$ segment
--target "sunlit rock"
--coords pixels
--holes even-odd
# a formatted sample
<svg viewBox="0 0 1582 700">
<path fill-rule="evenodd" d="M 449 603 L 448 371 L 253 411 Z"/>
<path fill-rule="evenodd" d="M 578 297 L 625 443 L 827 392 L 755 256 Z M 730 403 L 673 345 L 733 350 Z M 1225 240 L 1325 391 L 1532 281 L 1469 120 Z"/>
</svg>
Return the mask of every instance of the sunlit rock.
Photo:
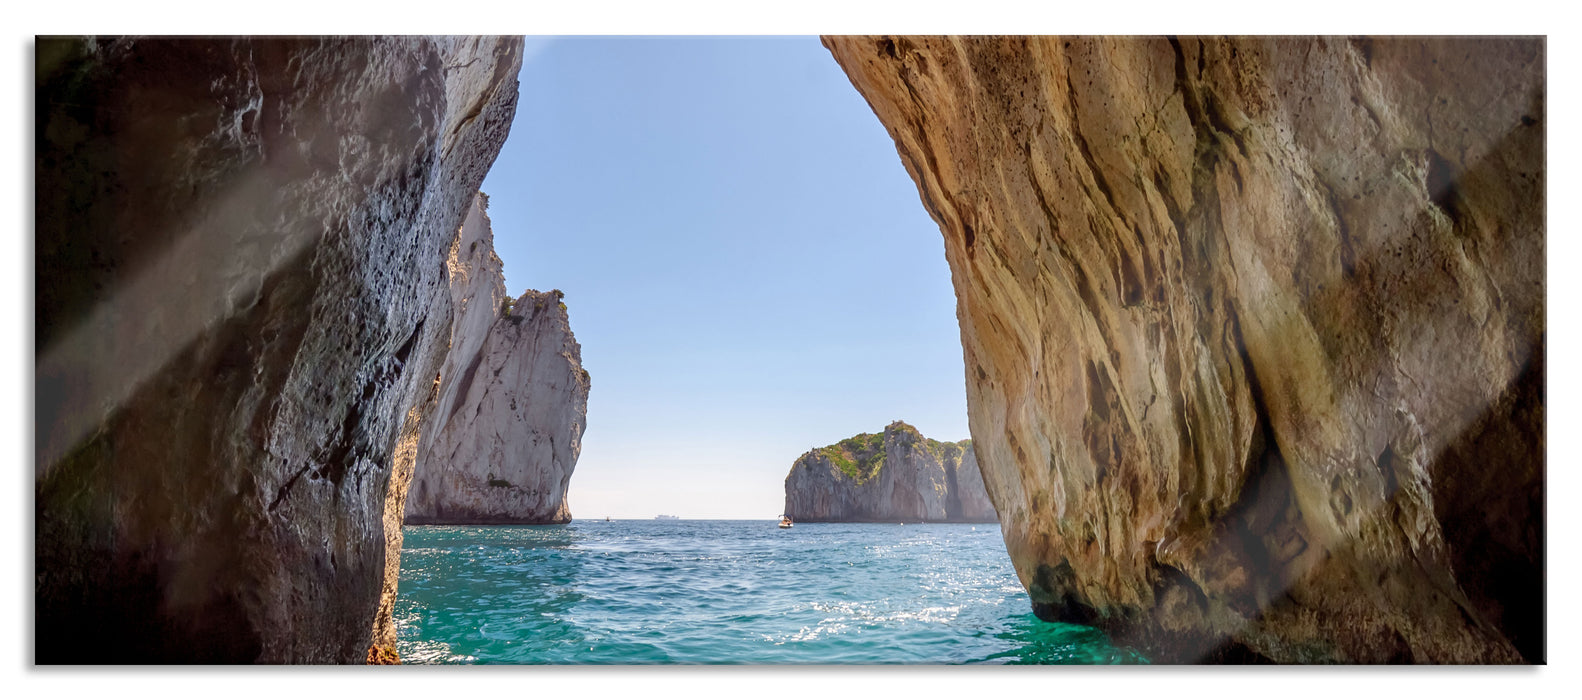
<svg viewBox="0 0 1582 700">
<path fill-rule="evenodd" d="M 1015 567 L 1040 617 L 1094 624 L 1161 661 L 1534 662 L 1543 660 L 1546 48 L 1542 39 L 836 38 L 824 41 L 885 126 L 942 234 L 958 300 L 973 443 Z"/>
<path fill-rule="evenodd" d="M 785 514 L 797 522 L 995 522 L 995 511 L 984 488 L 970 440 L 954 443 L 926 439 L 913 427 L 897 420 L 879 434 L 861 434 L 827 447 L 811 450 L 798 458 L 785 481 Z"/>
<path fill-rule="evenodd" d="M 561 293 L 528 291 L 513 301 L 505 293 L 501 263 L 494 251 L 486 198 L 480 194 L 449 257 L 452 302 L 458 312 L 442 375 L 438 407 L 421 440 L 416 469 L 406 503 L 407 524 L 498 524 L 565 523 L 572 518 L 565 495 L 580 451 L 590 385 L 589 374 L 581 367 L 580 346 L 572 333 Z"/>
</svg>

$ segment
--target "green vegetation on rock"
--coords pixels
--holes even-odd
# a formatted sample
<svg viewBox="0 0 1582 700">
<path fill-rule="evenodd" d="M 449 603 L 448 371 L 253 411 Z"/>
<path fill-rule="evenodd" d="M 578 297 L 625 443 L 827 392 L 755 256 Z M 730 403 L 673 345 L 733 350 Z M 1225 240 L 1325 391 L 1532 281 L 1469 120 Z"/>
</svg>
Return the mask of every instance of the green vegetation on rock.
<svg viewBox="0 0 1582 700">
<path fill-rule="evenodd" d="M 944 461 L 959 459 L 965 449 L 970 447 L 970 439 L 959 443 L 943 442 L 923 437 L 916 428 L 901 421 L 896 421 L 887 426 L 883 434 L 862 433 L 829 446 L 817 449 L 812 452 L 824 457 L 841 472 L 861 484 L 872 480 L 879 472 L 887 457 L 885 439 L 886 434 L 893 434 L 898 447 L 908 448 L 921 446 L 937 459 Z"/>
<path fill-rule="evenodd" d="M 875 476 L 883 464 L 885 455 L 883 434 L 863 433 L 830 446 L 816 450 L 845 474 L 860 483 L 866 482 Z"/>
<path fill-rule="evenodd" d="M 931 439 L 926 440 L 926 446 L 929 452 L 935 457 L 943 462 L 957 460 L 960 458 L 966 446 L 965 441 L 961 443 L 942 442 Z"/>
</svg>

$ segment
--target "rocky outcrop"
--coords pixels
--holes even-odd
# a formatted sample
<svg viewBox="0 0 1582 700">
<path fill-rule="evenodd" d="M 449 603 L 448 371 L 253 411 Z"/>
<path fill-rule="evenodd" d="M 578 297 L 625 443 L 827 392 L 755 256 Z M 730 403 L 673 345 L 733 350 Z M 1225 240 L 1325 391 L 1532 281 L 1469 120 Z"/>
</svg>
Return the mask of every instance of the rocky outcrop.
<svg viewBox="0 0 1582 700">
<path fill-rule="evenodd" d="M 1012 559 L 1039 617 L 1096 624 L 1161 661 L 1534 662 L 1544 660 L 1545 46 L 1542 39 L 1420 39 L 930 38 L 826 38 L 826 44 L 889 131 L 941 230 L 957 296 L 974 444 Z"/>
<path fill-rule="evenodd" d="M 995 522 L 996 516 L 983 485 L 970 440 L 955 444 L 924 438 L 914 427 L 897 420 L 879 434 L 863 433 L 830 446 L 805 452 L 794 464 L 785 481 L 785 515 L 799 522 Z"/>
<path fill-rule="evenodd" d="M 447 354 L 436 413 L 424 432 L 404 517 L 408 524 L 523 524 L 568 522 L 571 517 L 565 494 L 582 444 L 590 380 L 580 363 L 580 347 L 572 333 L 561 293 L 528 291 L 515 301 L 505 295 L 501 264 L 494 251 L 486 198 L 479 194 L 449 258 L 452 303 L 457 310 L 451 353 Z"/>
<path fill-rule="evenodd" d="M 353 663 L 390 656 L 370 643 L 394 636 L 380 603 L 394 596 L 405 485 L 449 341 L 452 314 L 444 262 L 468 206 L 505 138 L 515 111 L 521 39 L 356 38 L 352 39 L 39 40 L 37 50 L 35 650 L 38 663 L 202 662 Z"/>
</svg>

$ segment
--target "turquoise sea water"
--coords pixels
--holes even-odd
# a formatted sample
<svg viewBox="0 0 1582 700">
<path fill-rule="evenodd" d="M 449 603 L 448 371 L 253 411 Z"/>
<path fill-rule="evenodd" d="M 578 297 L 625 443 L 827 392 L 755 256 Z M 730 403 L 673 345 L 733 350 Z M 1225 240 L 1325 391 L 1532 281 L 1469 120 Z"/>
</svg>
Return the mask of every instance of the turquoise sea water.
<svg viewBox="0 0 1582 700">
<path fill-rule="evenodd" d="M 1036 620 L 1008 561 L 997 525 L 800 524 L 782 531 L 771 521 L 577 521 L 561 526 L 422 526 L 405 528 L 399 599 L 395 612 L 404 663 L 657 664 L 1129 663 L 1143 659 L 1110 646 L 1098 630 Z"/>
</svg>

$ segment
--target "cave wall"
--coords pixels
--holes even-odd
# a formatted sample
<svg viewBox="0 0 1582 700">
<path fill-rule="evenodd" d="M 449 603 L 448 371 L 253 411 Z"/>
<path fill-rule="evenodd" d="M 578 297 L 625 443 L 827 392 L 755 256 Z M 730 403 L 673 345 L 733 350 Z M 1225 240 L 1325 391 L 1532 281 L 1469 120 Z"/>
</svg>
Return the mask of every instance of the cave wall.
<svg viewBox="0 0 1582 700">
<path fill-rule="evenodd" d="M 434 402 L 437 375 L 450 342 L 451 309 L 444 261 L 470 202 L 506 137 L 516 106 L 519 37 L 518 38 L 38 39 L 36 51 L 35 652 L 37 663 L 216 662 L 361 663 L 375 641 L 394 642 L 387 606 L 395 591 L 403 501 L 418 433 Z"/>
<path fill-rule="evenodd" d="M 1418 38 L 828 37 L 823 41 L 887 129 L 941 232 L 958 300 L 973 443 L 1013 561 L 1038 616 L 1097 625 L 1160 661 L 1401 662 L 1541 662 L 1543 658 L 1546 43 L 1540 38 Z"/>
</svg>

